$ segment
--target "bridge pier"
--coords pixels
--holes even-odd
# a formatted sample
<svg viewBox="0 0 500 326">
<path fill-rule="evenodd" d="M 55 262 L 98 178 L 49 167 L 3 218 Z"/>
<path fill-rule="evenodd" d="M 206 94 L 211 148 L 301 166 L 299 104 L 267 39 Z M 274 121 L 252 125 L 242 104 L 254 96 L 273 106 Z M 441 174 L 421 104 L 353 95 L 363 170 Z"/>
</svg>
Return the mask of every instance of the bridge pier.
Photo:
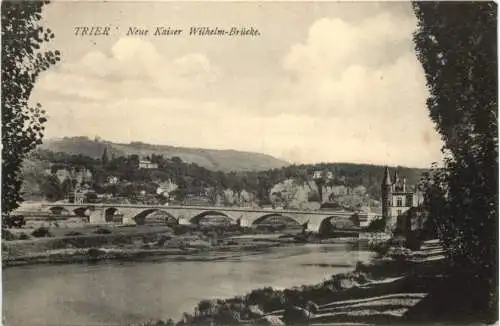
<svg viewBox="0 0 500 326">
<path fill-rule="evenodd" d="M 105 210 L 103 209 L 93 209 L 89 217 L 89 223 L 92 224 L 106 224 L 105 215 Z"/>
</svg>

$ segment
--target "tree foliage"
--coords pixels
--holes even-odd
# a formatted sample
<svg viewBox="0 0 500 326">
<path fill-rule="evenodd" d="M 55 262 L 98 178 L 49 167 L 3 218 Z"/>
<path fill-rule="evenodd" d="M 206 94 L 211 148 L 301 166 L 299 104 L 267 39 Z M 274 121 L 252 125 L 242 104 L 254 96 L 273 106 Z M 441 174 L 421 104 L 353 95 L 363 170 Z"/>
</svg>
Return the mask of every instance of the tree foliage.
<svg viewBox="0 0 500 326">
<path fill-rule="evenodd" d="M 47 200 L 52 201 L 57 201 L 63 199 L 65 194 L 62 185 L 58 179 L 55 175 L 50 175 L 45 178 L 45 179 L 41 186 L 41 190 Z"/>
<path fill-rule="evenodd" d="M 498 224 L 498 136 L 497 104 L 497 6 L 492 2 L 470 2 L 466 3 L 438 2 L 418 2 L 413 5 L 419 24 L 414 39 L 418 56 L 424 69 L 430 94 L 427 103 L 431 117 L 444 142 L 443 151 L 446 155 L 442 168 L 434 170 L 434 175 L 427 177 L 426 202 L 442 241 L 449 254 L 453 272 L 470 291 L 464 290 L 467 295 L 473 295 L 469 299 L 475 306 L 476 312 L 484 316 L 496 311 L 497 299 L 496 273 L 498 264 L 497 258 Z"/>
<path fill-rule="evenodd" d="M 40 46 L 54 38 L 52 31 L 41 26 L 40 22 L 43 6 L 48 2 L 32 1 L 19 1 L 9 0 L 1 3 L 2 40 L 2 86 L 2 197 L 2 209 L 6 214 L 16 208 L 21 200 L 20 188 L 22 182 L 20 173 L 21 164 L 27 153 L 41 143 L 44 129 L 45 113 L 40 104 L 32 105 L 29 101 L 36 80 L 40 73 L 59 61 L 61 54 L 57 51 L 43 51 Z"/>
</svg>

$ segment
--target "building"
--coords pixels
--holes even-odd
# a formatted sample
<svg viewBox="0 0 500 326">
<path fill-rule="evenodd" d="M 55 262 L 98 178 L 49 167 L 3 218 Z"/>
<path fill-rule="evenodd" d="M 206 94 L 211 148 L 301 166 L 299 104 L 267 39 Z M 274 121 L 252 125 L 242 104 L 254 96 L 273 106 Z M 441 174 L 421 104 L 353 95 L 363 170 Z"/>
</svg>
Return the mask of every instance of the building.
<svg viewBox="0 0 500 326">
<path fill-rule="evenodd" d="M 91 183 L 93 179 L 93 175 L 91 171 L 83 167 L 78 168 L 72 167 L 66 168 L 59 168 L 54 171 L 51 169 L 47 169 L 45 174 L 52 174 L 56 176 L 60 183 L 62 183 L 68 179 L 75 183 L 79 185 Z"/>
<path fill-rule="evenodd" d="M 94 190 L 91 189 L 90 186 L 86 185 L 77 185 L 74 190 L 70 193 L 69 200 L 70 203 L 75 203 L 79 204 L 88 203 L 95 203 L 98 197 Z"/>
<path fill-rule="evenodd" d="M 107 147 L 105 147 L 103 151 L 103 153 L 101 157 L 101 161 L 103 166 L 106 166 L 112 159 L 111 153 L 109 152 Z"/>
<path fill-rule="evenodd" d="M 72 171 L 73 179 L 77 181 L 75 182 L 79 185 L 87 184 L 91 183 L 93 179 L 93 175 L 91 171 L 85 168 L 81 168 L 77 171 L 75 168 L 73 172 Z"/>
<path fill-rule="evenodd" d="M 156 163 L 152 163 L 152 162 L 148 160 L 143 159 L 139 161 L 139 169 L 158 169 L 158 164 Z"/>
<path fill-rule="evenodd" d="M 120 181 L 118 177 L 111 175 L 112 176 L 108 176 L 106 180 L 106 183 L 110 185 L 115 185 L 119 183 Z"/>
<path fill-rule="evenodd" d="M 394 229 L 397 225 L 399 216 L 401 216 L 413 207 L 418 207 L 421 203 L 422 199 L 420 193 L 408 186 L 405 177 L 400 178 L 397 170 L 395 170 L 392 180 L 391 178 L 389 170 L 386 166 L 382 184 L 382 217 L 386 220 L 386 224 L 389 229 Z"/>
</svg>

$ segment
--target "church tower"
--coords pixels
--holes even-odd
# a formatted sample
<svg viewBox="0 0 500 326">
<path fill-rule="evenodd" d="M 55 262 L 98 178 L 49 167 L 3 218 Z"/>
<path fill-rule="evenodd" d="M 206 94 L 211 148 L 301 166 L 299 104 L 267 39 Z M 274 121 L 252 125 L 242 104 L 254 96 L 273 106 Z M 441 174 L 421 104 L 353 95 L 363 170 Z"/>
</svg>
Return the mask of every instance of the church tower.
<svg viewBox="0 0 500 326">
<path fill-rule="evenodd" d="M 108 165 L 107 164 L 111 159 L 110 153 L 108 151 L 107 147 L 105 147 L 102 155 L 102 165 L 104 166 Z"/>
<path fill-rule="evenodd" d="M 390 210 L 389 207 L 391 206 L 392 198 L 392 190 L 393 184 L 392 184 L 390 176 L 388 167 L 386 166 L 382 183 L 381 187 L 382 199 L 382 215 L 383 219 L 387 221 L 388 218 L 390 214 Z"/>
<path fill-rule="evenodd" d="M 391 177 L 387 166 L 385 169 L 381 187 L 382 199 L 382 217 L 385 221 L 387 230 L 407 228 L 410 222 L 407 212 L 411 209 L 418 206 L 420 202 L 418 199 L 419 198 L 419 194 L 408 186 L 407 183 L 406 177 L 400 177 L 397 169 L 395 170 L 391 181 Z"/>
</svg>

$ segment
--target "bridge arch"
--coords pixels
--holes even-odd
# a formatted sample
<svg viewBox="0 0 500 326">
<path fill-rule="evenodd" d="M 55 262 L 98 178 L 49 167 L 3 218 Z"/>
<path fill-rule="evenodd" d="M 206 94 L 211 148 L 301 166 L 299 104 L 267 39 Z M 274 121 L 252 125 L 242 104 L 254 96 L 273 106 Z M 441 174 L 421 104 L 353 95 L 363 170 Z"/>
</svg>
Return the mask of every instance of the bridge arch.
<svg viewBox="0 0 500 326">
<path fill-rule="evenodd" d="M 105 222 L 114 222 L 115 218 L 115 217 L 119 211 L 117 208 L 113 207 L 109 207 L 104 210 L 104 214 Z"/>
<path fill-rule="evenodd" d="M 68 209 L 62 206 L 52 206 L 54 207 L 50 207 L 49 210 L 53 215 L 62 215 L 69 214 L 70 212 Z"/>
<path fill-rule="evenodd" d="M 223 225 L 228 225 L 233 224 L 236 220 L 232 217 L 225 213 L 218 211 L 213 210 L 209 211 L 205 211 L 195 216 L 190 219 L 190 223 L 198 225 L 202 224 Z"/>
<path fill-rule="evenodd" d="M 320 225 L 318 231 L 321 234 L 327 234 L 335 230 L 351 230 L 358 227 L 358 224 L 355 222 L 359 220 L 357 213 L 350 216 L 339 216 L 333 215 L 325 218 L 321 220 Z"/>
<path fill-rule="evenodd" d="M 252 225 L 278 225 L 282 224 L 289 225 L 301 225 L 298 221 L 291 217 L 278 213 L 272 213 L 261 216 L 254 221 L 253 221 Z"/>
<path fill-rule="evenodd" d="M 170 225 L 174 225 L 178 224 L 178 220 L 171 214 L 167 211 L 162 209 L 153 208 L 151 209 L 147 209 L 135 215 L 133 219 L 137 225 L 156 224 Z M 163 217 L 159 217 L 153 218 L 148 219 L 148 216 L 158 213 L 162 213 Z"/>
<path fill-rule="evenodd" d="M 86 217 L 90 216 L 91 212 L 91 211 L 90 207 L 79 207 L 73 210 L 73 211 L 76 216 L 81 217 Z"/>
<path fill-rule="evenodd" d="M 295 219 L 289 216 L 279 213 L 271 213 L 262 216 L 258 218 L 252 223 L 252 227 L 259 229 L 265 229 L 271 231 L 276 231 L 288 229 L 298 229 L 302 227 L 301 223 Z"/>
</svg>

